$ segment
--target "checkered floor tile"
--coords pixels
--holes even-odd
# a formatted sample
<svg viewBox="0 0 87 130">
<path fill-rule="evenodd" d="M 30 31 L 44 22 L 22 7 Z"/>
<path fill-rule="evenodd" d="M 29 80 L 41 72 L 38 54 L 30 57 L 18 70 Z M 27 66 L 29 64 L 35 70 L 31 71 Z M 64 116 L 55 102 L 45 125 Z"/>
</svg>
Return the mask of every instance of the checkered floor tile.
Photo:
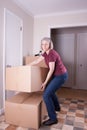
<svg viewBox="0 0 87 130">
<path fill-rule="evenodd" d="M 58 124 L 51 126 L 52 129 L 50 130 L 54 130 L 54 128 L 58 130 L 87 130 L 87 101 L 74 99 L 65 98 L 67 99 L 63 98 L 61 98 L 59 99 L 61 107 L 61 111 L 57 113 L 58 121 L 59 121 Z"/>
</svg>

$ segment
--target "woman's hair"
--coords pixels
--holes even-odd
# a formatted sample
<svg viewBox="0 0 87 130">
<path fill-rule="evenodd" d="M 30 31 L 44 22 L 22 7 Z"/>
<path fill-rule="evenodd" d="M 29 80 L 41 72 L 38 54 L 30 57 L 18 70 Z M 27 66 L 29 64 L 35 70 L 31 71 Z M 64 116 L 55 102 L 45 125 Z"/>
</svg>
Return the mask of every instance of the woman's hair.
<svg viewBox="0 0 87 130">
<path fill-rule="evenodd" d="M 47 41 L 49 43 L 50 47 L 50 49 L 53 49 L 53 43 L 51 39 L 52 38 L 47 37 L 45 37 L 41 40 L 41 44 L 43 41 Z"/>
</svg>

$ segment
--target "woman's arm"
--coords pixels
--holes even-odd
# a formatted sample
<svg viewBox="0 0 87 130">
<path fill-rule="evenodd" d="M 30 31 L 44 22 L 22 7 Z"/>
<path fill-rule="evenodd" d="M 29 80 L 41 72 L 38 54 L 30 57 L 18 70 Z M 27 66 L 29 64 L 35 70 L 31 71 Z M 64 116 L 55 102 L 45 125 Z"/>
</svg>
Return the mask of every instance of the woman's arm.
<svg viewBox="0 0 87 130">
<path fill-rule="evenodd" d="M 52 76 L 53 73 L 55 68 L 55 62 L 50 62 L 49 65 L 49 71 L 45 80 L 41 87 L 41 89 L 43 89 L 44 90 L 48 82 Z"/>
<path fill-rule="evenodd" d="M 39 58 L 32 62 L 27 65 L 35 65 L 39 63 L 43 60 L 45 59 L 43 58 L 45 57 L 41 56 Z"/>
</svg>

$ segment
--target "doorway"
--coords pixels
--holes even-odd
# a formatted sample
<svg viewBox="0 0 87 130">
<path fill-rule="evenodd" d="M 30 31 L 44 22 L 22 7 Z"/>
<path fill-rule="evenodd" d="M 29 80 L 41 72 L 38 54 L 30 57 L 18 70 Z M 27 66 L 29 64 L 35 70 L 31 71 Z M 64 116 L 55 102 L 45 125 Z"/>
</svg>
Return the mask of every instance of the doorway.
<svg viewBox="0 0 87 130">
<path fill-rule="evenodd" d="M 6 9 L 4 11 L 4 74 L 3 78 L 4 76 L 3 80 L 4 79 L 3 83 L 5 87 L 5 76 L 6 67 L 9 67 L 22 65 L 22 58 L 23 60 L 22 51 L 22 44 L 23 34 L 22 36 L 23 32 L 23 23 L 20 17 L 19 17 L 12 12 Z M 5 89 L 4 87 L 5 99 L 6 99 L 14 95 L 14 92 L 10 91 L 5 91 Z"/>
<path fill-rule="evenodd" d="M 83 89 L 87 90 L 87 78 L 86 80 L 87 74 L 87 61 L 85 57 L 86 54 L 87 56 L 87 50 L 86 52 L 87 44 L 87 27 L 68 27 L 66 28 L 61 28 L 51 29 L 51 37 L 53 41 L 54 45 L 54 49 L 59 52 L 60 55 L 64 63 L 67 68 L 69 76 L 69 77 L 68 81 L 64 84 L 64 87 L 66 87 L 78 89 Z"/>
</svg>

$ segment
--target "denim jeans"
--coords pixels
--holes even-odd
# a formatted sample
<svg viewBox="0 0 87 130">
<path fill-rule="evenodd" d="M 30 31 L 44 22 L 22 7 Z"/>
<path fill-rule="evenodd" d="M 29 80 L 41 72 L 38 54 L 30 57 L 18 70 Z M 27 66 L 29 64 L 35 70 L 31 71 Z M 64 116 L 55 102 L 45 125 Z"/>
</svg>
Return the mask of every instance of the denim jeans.
<svg viewBox="0 0 87 130">
<path fill-rule="evenodd" d="M 52 120 L 56 120 L 56 115 L 55 108 L 58 107 L 59 107 L 58 97 L 55 95 L 57 94 L 55 94 L 58 89 L 64 84 L 68 77 L 68 73 L 64 73 L 64 74 L 58 76 L 54 76 L 47 86 L 45 90 L 44 91 L 43 95 L 43 99 L 46 105 L 47 110 L 49 118 Z"/>
</svg>

